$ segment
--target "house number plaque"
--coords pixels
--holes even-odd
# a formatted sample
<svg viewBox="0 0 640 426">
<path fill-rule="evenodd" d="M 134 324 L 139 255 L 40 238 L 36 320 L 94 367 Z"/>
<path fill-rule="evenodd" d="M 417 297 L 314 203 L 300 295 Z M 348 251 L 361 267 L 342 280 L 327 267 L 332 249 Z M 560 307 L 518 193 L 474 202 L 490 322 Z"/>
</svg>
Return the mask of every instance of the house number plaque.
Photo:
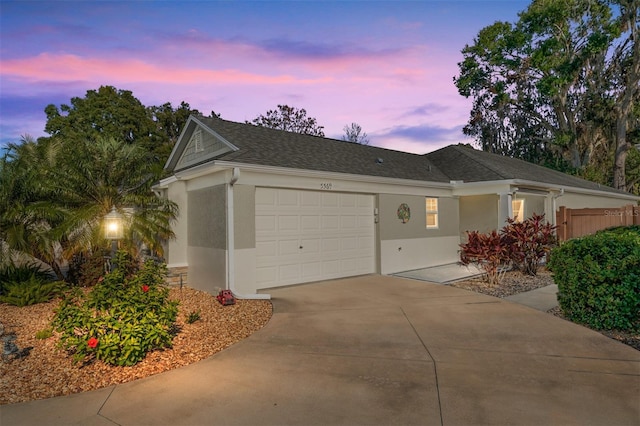
<svg viewBox="0 0 640 426">
<path fill-rule="evenodd" d="M 320 185 L 320 189 L 325 190 L 332 190 L 332 183 L 321 183 Z"/>
</svg>

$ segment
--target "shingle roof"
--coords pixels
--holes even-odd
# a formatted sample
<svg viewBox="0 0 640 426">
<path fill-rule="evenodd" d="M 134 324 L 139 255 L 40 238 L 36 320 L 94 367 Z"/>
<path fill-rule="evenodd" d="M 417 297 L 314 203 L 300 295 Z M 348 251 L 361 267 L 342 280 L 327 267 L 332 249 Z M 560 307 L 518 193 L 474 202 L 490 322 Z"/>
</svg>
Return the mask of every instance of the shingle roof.
<svg viewBox="0 0 640 426">
<path fill-rule="evenodd" d="M 314 136 L 282 131 L 269 128 L 223 120 L 218 118 L 198 117 L 200 121 L 238 148 L 239 150 L 221 155 L 215 159 L 220 160 L 259 165 L 384 177 L 436 182 L 449 182 L 449 177 L 432 164 L 425 156 Z"/>
<path fill-rule="evenodd" d="M 482 182 L 506 180 L 523 180 L 551 186 L 568 187 L 630 195 L 631 194 L 521 160 L 477 150 L 465 145 L 451 145 L 424 155 L 420 155 L 326 138 L 289 132 L 248 124 L 229 121 L 213 117 L 196 117 L 200 121 L 239 149 L 203 162 L 218 160 L 241 163 L 288 168 L 414 180 L 429 182 L 448 183 L 453 180 L 467 182 Z"/>
<path fill-rule="evenodd" d="M 521 160 L 474 149 L 464 145 L 451 145 L 425 155 L 428 159 L 449 176 L 450 180 L 460 180 L 466 182 L 477 182 L 507 180 L 518 180 L 531 181 L 554 186 L 570 187 L 593 190 L 611 192 L 629 195 L 628 193 L 621 191 L 541 166 Z"/>
</svg>

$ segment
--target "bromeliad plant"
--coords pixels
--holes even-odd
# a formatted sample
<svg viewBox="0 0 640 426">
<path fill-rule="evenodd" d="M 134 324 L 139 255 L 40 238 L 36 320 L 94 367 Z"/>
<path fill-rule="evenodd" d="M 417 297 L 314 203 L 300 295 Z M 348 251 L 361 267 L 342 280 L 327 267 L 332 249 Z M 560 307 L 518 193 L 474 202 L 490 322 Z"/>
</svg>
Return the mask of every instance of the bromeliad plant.
<svg viewBox="0 0 640 426">
<path fill-rule="evenodd" d="M 103 277 L 85 298 L 79 290 L 65 298 L 57 309 L 53 321 L 53 326 L 61 335 L 60 345 L 72 355 L 76 361 L 90 361 L 94 358 L 111 365 L 130 366 L 140 362 L 150 350 L 171 347 L 174 327 L 178 310 L 178 302 L 169 300 L 169 290 L 163 286 L 167 266 L 147 260 L 138 271 L 128 275 L 129 268 L 121 267 Z M 117 252 L 117 265 L 122 266 L 127 265 L 127 255 L 123 252 Z"/>
</svg>

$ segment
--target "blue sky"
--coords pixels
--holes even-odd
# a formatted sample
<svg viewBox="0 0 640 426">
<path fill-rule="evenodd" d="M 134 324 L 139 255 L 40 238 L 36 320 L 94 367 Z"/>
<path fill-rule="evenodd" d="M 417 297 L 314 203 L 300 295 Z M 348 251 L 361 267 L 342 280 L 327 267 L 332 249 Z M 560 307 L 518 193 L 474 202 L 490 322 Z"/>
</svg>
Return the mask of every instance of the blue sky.
<svg viewBox="0 0 640 426">
<path fill-rule="evenodd" d="M 284 104 L 307 110 L 308 115 L 316 118 L 328 137 L 342 138 L 344 126 L 354 122 L 360 124 L 373 145 L 423 154 L 452 143 L 471 142 L 462 133 L 472 103 L 458 94 L 453 82 L 464 45 L 472 43 L 479 30 L 499 20 L 514 22 L 530 2 L 517 0 L 433 1 L 125 1 L 0 1 L 0 144 L 19 141 L 21 135 L 44 136 L 45 106 L 69 104 L 72 97 L 84 97 L 86 92 L 107 84 L 131 92 L 146 106 L 170 102 L 176 107 L 182 100 L 206 114 L 214 110 L 227 120 L 243 122 Z"/>
</svg>

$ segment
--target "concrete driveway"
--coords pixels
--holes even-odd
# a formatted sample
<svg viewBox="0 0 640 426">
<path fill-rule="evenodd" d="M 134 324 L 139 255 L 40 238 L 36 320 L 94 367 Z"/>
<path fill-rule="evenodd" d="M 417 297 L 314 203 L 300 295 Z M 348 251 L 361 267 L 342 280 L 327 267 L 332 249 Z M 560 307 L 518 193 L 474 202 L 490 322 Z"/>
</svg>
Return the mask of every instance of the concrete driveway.
<svg viewBox="0 0 640 426">
<path fill-rule="evenodd" d="M 273 290 L 274 316 L 267 326 L 247 339 L 204 361 L 142 380 L 77 395 L 0 407 L 0 424 L 159 425 L 518 425 L 640 425 L 640 352 L 586 329 L 522 305 L 450 287 L 400 278 L 373 275 Z"/>
</svg>

